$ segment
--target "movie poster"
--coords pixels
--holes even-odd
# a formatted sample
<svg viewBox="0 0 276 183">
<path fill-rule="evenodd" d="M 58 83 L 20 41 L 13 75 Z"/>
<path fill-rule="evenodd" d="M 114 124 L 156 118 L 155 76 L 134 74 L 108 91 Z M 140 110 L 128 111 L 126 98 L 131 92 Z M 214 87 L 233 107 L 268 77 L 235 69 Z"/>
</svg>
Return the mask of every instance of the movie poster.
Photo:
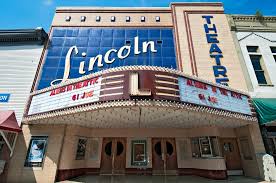
<svg viewBox="0 0 276 183">
<path fill-rule="evenodd" d="M 28 166 L 41 166 L 42 164 L 45 152 L 45 150 L 47 142 L 47 138 L 43 137 L 45 138 L 33 138 L 30 143 L 29 150 L 27 156 L 25 165 L 26 164 Z"/>
</svg>

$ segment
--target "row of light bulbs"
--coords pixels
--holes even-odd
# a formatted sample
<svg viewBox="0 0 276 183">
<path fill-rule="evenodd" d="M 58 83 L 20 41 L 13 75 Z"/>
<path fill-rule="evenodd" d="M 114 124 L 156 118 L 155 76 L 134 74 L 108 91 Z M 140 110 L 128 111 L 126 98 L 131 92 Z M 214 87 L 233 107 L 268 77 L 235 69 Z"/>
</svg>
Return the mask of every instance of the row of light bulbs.
<svg viewBox="0 0 276 183">
<path fill-rule="evenodd" d="M 80 19 L 81 22 L 85 22 L 86 20 L 86 16 L 81 16 Z M 111 16 L 110 20 L 111 22 L 115 22 L 116 21 L 116 17 L 115 16 Z M 146 21 L 146 17 L 145 16 L 141 16 L 140 20 L 142 21 L 140 22 L 144 22 Z M 66 16 L 65 19 L 67 22 L 70 22 L 71 18 L 71 16 Z M 96 16 L 96 22 L 100 22 L 101 20 L 101 16 Z M 131 21 L 131 17 L 130 16 L 126 16 L 126 22 L 130 22 Z M 156 22 L 160 22 L 160 16 L 156 16 L 155 19 Z"/>
</svg>

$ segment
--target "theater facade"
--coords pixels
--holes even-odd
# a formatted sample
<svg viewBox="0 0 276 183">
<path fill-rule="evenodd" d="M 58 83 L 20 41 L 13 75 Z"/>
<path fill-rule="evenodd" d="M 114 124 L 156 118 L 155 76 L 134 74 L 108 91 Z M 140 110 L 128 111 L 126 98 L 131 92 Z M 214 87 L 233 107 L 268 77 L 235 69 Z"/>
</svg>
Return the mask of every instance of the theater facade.
<svg viewBox="0 0 276 183">
<path fill-rule="evenodd" d="M 18 138 L 17 147 L 10 164 L 8 178 L 8 182 L 51 182 L 64 180 L 84 174 L 113 175 L 141 174 L 146 175 L 196 175 L 216 179 L 227 179 L 227 175 L 240 174 L 255 177 L 262 177 L 261 155 L 265 152 L 256 117 L 238 58 L 226 16 L 221 3 L 173 3 L 167 8 L 111 8 L 79 7 L 57 8 L 49 34 L 49 40 L 44 49 L 26 108 L 22 124 L 22 133 Z"/>
</svg>

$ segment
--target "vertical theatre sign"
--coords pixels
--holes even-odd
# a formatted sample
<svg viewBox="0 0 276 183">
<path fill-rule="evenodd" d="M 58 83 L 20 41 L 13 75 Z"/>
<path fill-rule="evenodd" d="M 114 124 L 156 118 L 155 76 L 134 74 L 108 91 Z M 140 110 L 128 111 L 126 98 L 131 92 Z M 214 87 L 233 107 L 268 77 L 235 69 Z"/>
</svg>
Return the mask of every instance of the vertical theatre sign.
<svg viewBox="0 0 276 183">
<path fill-rule="evenodd" d="M 213 65 L 213 70 L 216 82 L 217 83 L 222 84 L 228 86 L 229 79 L 227 75 L 227 71 L 226 67 L 221 64 L 221 58 L 223 58 L 223 55 L 221 50 L 219 46 L 219 41 L 217 37 L 218 37 L 216 25 L 212 23 L 213 16 L 207 15 L 202 16 L 202 18 L 207 22 L 204 24 L 204 28 L 206 35 L 207 42 L 210 43 L 210 47 L 209 54 L 210 52 L 210 57 L 214 59 L 215 63 L 214 67 Z"/>
</svg>

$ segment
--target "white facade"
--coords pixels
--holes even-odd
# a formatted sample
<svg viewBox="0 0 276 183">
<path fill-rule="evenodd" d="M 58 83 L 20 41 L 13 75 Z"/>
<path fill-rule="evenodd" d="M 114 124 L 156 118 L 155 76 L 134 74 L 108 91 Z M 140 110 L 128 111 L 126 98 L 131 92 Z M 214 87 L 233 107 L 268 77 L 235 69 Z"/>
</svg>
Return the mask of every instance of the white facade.
<svg viewBox="0 0 276 183">
<path fill-rule="evenodd" d="M 0 46 L 0 93 L 5 93 L 10 94 L 9 102 L 5 103 L 1 102 L 0 105 L 0 110 L 14 110 L 16 115 L 17 120 L 20 125 L 24 111 L 25 105 L 27 101 L 31 88 L 36 71 L 43 49 L 43 45 L 25 45 L 23 46 Z"/>
<path fill-rule="evenodd" d="M 251 89 L 250 93 L 252 98 L 276 98 L 276 61 L 273 55 L 276 55 L 275 53 L 273 54 L 270 47 L 276 47 L 276 33 L 266 32 L 236 32 L 236 34 L 241 50 L 247 71 L 249 75 L 252 87 L 253 87 L 253 92 Z M 259 85 L 254 70 L 251 60 L 249 55 L 253 53 L 248 53 L 247 46 L 258 46 L 258 50 L 257 55 L 261 55 L 262 59 L 261 58 L 262 64 L 262 68 L 265 72 L 268 85 Z"/>
</svg>

